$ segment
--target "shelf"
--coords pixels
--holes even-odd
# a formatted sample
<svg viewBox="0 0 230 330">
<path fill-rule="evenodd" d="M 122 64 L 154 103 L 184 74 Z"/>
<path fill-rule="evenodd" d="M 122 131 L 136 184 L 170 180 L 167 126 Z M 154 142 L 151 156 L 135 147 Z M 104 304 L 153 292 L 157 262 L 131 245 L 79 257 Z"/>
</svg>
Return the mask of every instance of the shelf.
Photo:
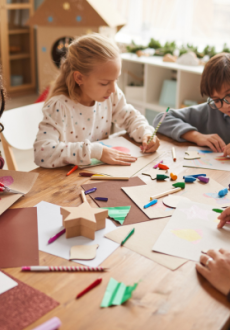
<svg viewBox="0 0 230 330">
<path fill-rule="evenodd" d="M 30 29 L 27 29 L 24 28 L 20 29 L 16 29 L 8 30 L 8 34 L 10 35 L 17 34 L 26 34 L 30 33 Z"/>
<path fill-rule="evenodd" d="M 32 88 L 31 89 L 35 87 L 33 84 L 29 83 L 28 84 L 24 84 L 16 86 L 11 86 L 9 87 L 9 91 L 14 92 L 22 90 L 28 89 Z"/>
<path fill-rule="evenodd" d="M 128 104 L 132 104 L 135 106 L 133 107 L 138 106 L 142 108 L 151 110 L 159 112 L 165 112 L 166 108 L 167 107 L 162 106 L 157 103 L 148 103 L 134 99 L 135 98 L 128 98 L 127 101 Z"/>
<path fill-rule="evenodd" d="M 28 53 L 21 53 L 12 55 L 9 56 L 10 60 L 14 60 L 25 59 L 30 58 L 31 55 Z"/>
</svg>

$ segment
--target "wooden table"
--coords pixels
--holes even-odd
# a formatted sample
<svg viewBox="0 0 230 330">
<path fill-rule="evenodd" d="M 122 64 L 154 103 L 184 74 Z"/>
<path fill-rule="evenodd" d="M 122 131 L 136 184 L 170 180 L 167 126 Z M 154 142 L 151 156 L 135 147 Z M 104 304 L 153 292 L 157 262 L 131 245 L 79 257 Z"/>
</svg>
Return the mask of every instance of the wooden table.
<svg viewBox="0 0 230 330">
<path fill-rule="evenodd" d="M 144 257 L 124 247 L 119 247 L 112 255 L 103 262 L 102 266 L 109 267 L 109 273 L 22 273 L 19 268 L 6 269 L 6 271 L 20 280 L 52 297 L 60 303 L 59 307 L 50 312 L 25 329 L 32 329 L 54 316 L 58 316 L 61 320 L 63 325 L 60 329 L 82 330 L 93 329 L 107 330 L 120 329 L 130 330 L 149 329 L 176 329 L 189 330 L 195 329 L 200 330 L 225 329 L 229 326 L 230 306 L 225 297 L 211 286 L 204 278 L 197 274 L 194 262 L 189 261 L 175 271 L 171 271 Z M 78 206 L 81 202 L 78 196 L 81 190 L 80 185 L 88 182 L 87 178 L 78 177 L 78 170 L 66 178 L 67 171 L 71 169 L 71 166 L 54 169 L 39 168 L 33 171 L 40 174 L 30 193 L 16 203 L 12 208 L 29 207 L 33 206 L 42 201 L 64 206 Z M 121 306 L 100 309 L 100 305 L 108 282 L 111 277 L 130 285 L 141 280 L 131 299 Z M 188 143 L 173 143 L 176 148 L 177 161 L 173 163 L 171 153 L 172 141 L 160 135 L 162 139 L 159 151 L 164 153 L 163 158 L 166 164 L 170 164 L 170 170 L 180 171 L 184 170 L 188 174 L 200 173 L 201 169 L 189 169 L 182 168 L 182 159 Z M 77 264 L 43 252 L 40 252 L 40 265 L 75 265 Z M 201 170 L 224 186 L 230 183 L 230 172 L 226 172 L 211 170 Z M 102 284 L 78 300 L 75 299 L 75 295 L 99 277 L 103 277 Z M 151 179 L 145 176 L 140 176 L 145 181 Z M 87 197 L 89 202 L 95 206 L 91 199 Z M 152 164 L 145 168 L 151 168 Z"/>
</svg>

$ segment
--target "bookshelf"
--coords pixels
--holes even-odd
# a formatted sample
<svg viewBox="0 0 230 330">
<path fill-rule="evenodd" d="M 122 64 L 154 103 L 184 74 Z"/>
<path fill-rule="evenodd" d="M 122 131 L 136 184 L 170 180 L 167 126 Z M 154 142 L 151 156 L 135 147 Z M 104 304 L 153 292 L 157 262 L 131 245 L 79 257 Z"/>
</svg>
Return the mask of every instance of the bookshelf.
<svg viewBox="0 0 230 330">
<path fill-rule="evenodd" d="M 5 86 L 8 94 L 23 94 L 35 91 L 36 84 L 35 69 L 34 38 L 34 29 L 25 25 L 30 16 L 32 16 L 34 12 L 34 0 L 0 0 L 0 58 L 4 81 Z"/>
</svg>

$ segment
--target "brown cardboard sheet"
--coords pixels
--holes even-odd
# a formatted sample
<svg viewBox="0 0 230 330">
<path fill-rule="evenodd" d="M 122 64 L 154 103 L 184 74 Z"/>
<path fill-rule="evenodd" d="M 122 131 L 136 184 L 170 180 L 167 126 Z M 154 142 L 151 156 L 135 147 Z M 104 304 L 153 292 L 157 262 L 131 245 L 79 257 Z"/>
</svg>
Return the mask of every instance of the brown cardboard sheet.
<svg viewBox="0 0 230 330">
<path fill-rule="evenodd" d="M 37 208 L 35 207 L 28 208 L 10 209 L 4 212 L 0 217 L 0 268 L 5 268 L 25 266 L 39 265 L 38 240 L 37 217 Z"/>
<path fill-rule="evenodd" d="M 139 207 L 122 191 L 121 187 L 141 186 L 146 184 L 138 177 L 134 177 L 129 179 L 129 181 L 111 181 L 98 183 L 86 184 L 81 186 L 85 191 L 94 187 L 97 187 L 97 190 L 89 195 L 95 202 L 99 207 L 106 207 L 127 206 L 131 206 L 130 212 L 128 214 L 123 224 L 125 225 L 147 221 L 150 219 L 139 209 Z M 98 201 L 94 199 L 96 197 L 107 197 L 108 201 L 106 202 Z"/>
</svg>

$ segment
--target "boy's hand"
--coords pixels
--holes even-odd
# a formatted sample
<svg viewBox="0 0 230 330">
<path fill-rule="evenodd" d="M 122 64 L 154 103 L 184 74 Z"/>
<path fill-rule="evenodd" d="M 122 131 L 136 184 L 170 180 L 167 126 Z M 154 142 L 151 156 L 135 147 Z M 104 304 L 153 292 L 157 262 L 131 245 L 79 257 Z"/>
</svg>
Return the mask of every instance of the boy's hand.
<svg viewBox="0 0 230 330">
<path fill-rule="evenodd" d="M 230 207 L 227 208 L 220 214 L 218 218 L 220 221 L 217 227 L 218 228 L 220 229 L 221 228 L 226 224 L 226 222 L 230 221 Z"/>
<path fill-rule="evenodd" d="M 134 163 L 137 159 L 136 157 L 132 157 L 131 155 L 121 152 L 111 148 L 105 147 L 103 147 L 103 150 L 102 155 L 100 160 L 105 163 L 113 165 L 119 165 L 130 166 L 133 161 Z"/>
<path fill-rule="evenodd" d="M 199 146 L 208 146 L 212 151 L 217 152 L 223 152 L 223 150 L 226 146 L 225 142 L 220 138 L 218 134 L 202 134 L 196 131 L 190 131 L 188 132 L 187 132 L 181 136 L 184 139 L 195 143 Z"/>
<path fill-rule="evenodd" d="M 209 250 L 206 255 L 201 255 L 200 259 L 200 263 L 197 263 L 196 266 L 197 271 L 207 279 L 215 288 L 221 292 L 226 295 L 229 293 L 230 289 L 230 252 L 221 248 L 219 251 Z M 209 258 L 211 258 L 207 266 L 205 266 Z"/>
<path fill-rule="evenodd" d="M 226 158 L 226 156 L 230 156 L 230 143 L 226 145 L 223 149 L 223 154 Z"/>
<path fill-rule="evenodd" d="M 158 148 L 159 147 L 160 143 L 159 139 L 155 136 L 154 137 L 150 143 L 148 145 L 147 143 L 151 136 L 147 135 L 145 135 L 142 139 L 142 146 L 140 146 L 140 150 L 141 149 L 143 153 L 150 153 L 155 152 Z"/>
</svg>

